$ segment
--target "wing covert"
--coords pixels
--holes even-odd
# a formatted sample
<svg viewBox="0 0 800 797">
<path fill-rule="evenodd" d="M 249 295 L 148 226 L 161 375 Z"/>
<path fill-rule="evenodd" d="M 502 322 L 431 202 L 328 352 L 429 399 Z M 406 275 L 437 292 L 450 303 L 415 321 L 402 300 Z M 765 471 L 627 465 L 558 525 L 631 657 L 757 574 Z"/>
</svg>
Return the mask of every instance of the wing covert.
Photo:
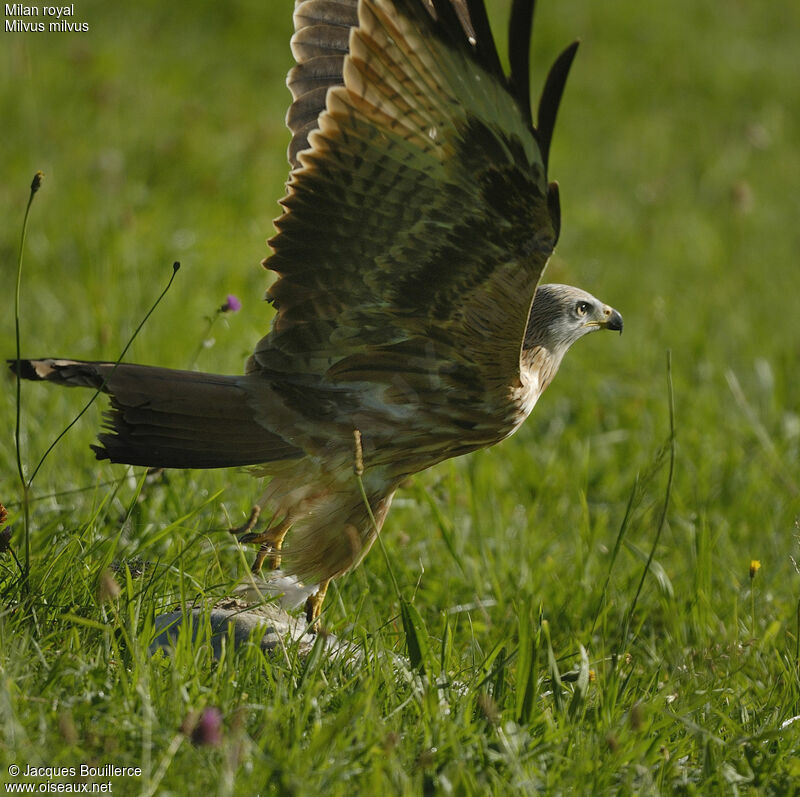
<svg viewBox="0 0 800 797">
<path fill-rule="evenodd" d="M 389 373 L 422 374 L 431 372 L 478 380 L 486 390 L 502 390 L 518 377 L 521 345 L 533 295 L 558 233 L 558 197 L 547 185 L 545 155 L 530 121 L 530 105 L 513 94 L 527 83 L 517 71 L 528 59 L 512 52 L 513 82 L 501 75 L 494 42 L 486 39 L 484 20 L 476 20 L 476 0 L 445 6 L 450 0 L 359 0 L 358 25 L 349 29 L 348 52 L 341 60 L 341 81 L 336 74 L 325 87 L 325 107 L 314 124 L 304 120 L 307 148 L 296 150 L 271 255 L 264 264 L 279 275 L 268 294 L 278 311 L 271 332 L 259 343 L 250 368 L 323 376 L 331 381 L 384 381 Z M 307 4 L 335 9 L 344 20 L 355 4 L 349 0 L 306 0 L 298 5 L 296 17 Z M 529 18 L 530 0 L 516 0 L 512 18 Z M 554 120 L 560 91 L 546 118 Z M 510 39 L 515 48 L 522 46 L 518 33 Z"/>
</svg>

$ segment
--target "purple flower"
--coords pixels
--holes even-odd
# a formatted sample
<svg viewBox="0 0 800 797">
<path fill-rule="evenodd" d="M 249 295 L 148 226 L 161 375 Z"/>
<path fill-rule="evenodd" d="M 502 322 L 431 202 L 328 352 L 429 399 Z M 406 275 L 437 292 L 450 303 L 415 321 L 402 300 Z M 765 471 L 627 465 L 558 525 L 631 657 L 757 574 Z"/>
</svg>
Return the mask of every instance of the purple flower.
<svg viewBox="0 0 800 797">
<path fill-rule="evenodd" d="M 11 537 L 12 533 L 12 529 L 9 527 L 0 531 L 0 553 L 3 553 L 9 550 Z M 0 530 L 4 526 L 7 520 L 8 516 L 6 508 L 0 502 Z"/>
<path fill-rule="evenodd" d="M 230 294 L 226 296 L 226 300 L 219 309 L 220 312 L 237 312 L 241 309 L 242 305 L 239 299 L 234 295 Z"/>
<path fill-rule="evenodd" d="M 215 707 L 207 707 L 202 712 L 196 724 L 191 733 L 191 739 L 194 744 L 200 746 L 219 746 L 222 741 L 222 715 L 219 709 Z"/>
</svg>

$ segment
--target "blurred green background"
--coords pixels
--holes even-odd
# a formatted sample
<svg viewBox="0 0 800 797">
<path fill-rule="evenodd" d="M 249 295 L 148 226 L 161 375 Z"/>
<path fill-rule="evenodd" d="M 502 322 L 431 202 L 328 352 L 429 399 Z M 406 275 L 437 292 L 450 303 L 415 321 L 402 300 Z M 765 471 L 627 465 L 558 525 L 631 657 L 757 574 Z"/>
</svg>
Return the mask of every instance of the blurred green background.
<svg viewBox="0 0 800 797">
<path fill-rule="evenodd" d="M 432 629 L 444 609 L 484 602 L 456 631 L 456 655 L 473 662 L 515 633 L 518 606 L 542 606 L 559 652 L 603 646 L 591 632 L 598 593 L 637 473 L 643 480 L 628 538 L 611 577 L 605 621 L 613 629 L 629 605 L 654 536 L 667 474 L 653 468 L 670 433 L 665 359 L 671 351 L 677 449 L 672 503 L 656 557 L 659 580 L 648 579 L 635 622 L 642 683 L 652 685 L 653 717 L 665 711 L 661 686 L 673 674 L 678 701 L 660 731 L 664 740 L 686 739 L 672 757 L 675 782 L 707 753 L 692 729 L 707 723 L 722 737 L 780 726 L 797 696 L 797 676 L 784 674 L 780 701 L 770 690 L 781 655 L 796 645 L 800 498 L 800 267 L 800 3 L 682 0 L 671 2 L 542 0 L 537 11 L 533 51 L 535 92 L 556 54 L 577 35 L 582 41 L 556 127 L 549 169 L 561 185 L 563 233 L 546 279 L 577 284 L 619 309 L 625 319 L 624 336 L 594 335 L 575 346 L 523 430 L 500 446 L 434 469 L 399 496 L 383 534 L 399 581 Z M 268 328 L 271 309 L 261 301 L 270 276 L 260 267 L 286 177 L 285 74 L 290 65 L 291 0 L 120 3 L 78 0 L 74 20 L 89 23 L 87 34 L 0 33 L 0 112 L 3 123 L 0 192 L 0 266 L 5 293 L 0 329 L 4 357 L 14 356 L 13 290 L 20 229 L 31 177 L 40 168 L 46 177 L 32 210 L 23 276 L 21 329 L 23 356 L 116 357 L 169 277 L 173 260 L 183 263 L 175 284 L 135 342 L 127 359 L 172 367 L 189 367 L 215 310 L 230 292 L 242 298 L 243 310 L 218 322 L 196 365 L 205 370 L 239 373 L 254 343 Z M 245 473 L 227 472 L 170 473 L 167 488 L 152 488 L 125 527 L 120 552 L 150 559 L 168 556 L 199 534 L 200 547 L 184 567 L 205 584 L 243 568 L 224 527 L 245 517 L 258 488 Z M 97 484 L 125 471 L 95 462 L 89 449 L 100 415 L 94 408 L 46 462 L 34 485 L 34 555 L 39 557 L 53 540 L 68 540 L 101 496 L 40 497 Z M 335 630 L 354 620 L 373 631 L 397 611 L 384 560 L 375 552 L 359 571 L 339 580 L 325 619 Z M 25 384 L 23 388 L 24 456 L 29 468 L 84 403 L 81 393 Z M 0 500 L 12 509 L 19 498 L 13 443 L 14 382 L 4 375 L 0 397 Z M 712 690 L 750 654 L 739 641 L 764 633 L 772 645 L 735 697 L 701 697 L 696 684 Z M 183 535 L 155 533 L 186 513 L 195 513 Z M 751 558 L 760 560 L 757 617 L 748 570 Z M 112 514 L 92 532 L 97 540 L 120 533 Z M 490 6 L 501 31 L 510 3 L 498 0 Z M 609 709 L 610 723 L 629 723 Z"/>
</svg>

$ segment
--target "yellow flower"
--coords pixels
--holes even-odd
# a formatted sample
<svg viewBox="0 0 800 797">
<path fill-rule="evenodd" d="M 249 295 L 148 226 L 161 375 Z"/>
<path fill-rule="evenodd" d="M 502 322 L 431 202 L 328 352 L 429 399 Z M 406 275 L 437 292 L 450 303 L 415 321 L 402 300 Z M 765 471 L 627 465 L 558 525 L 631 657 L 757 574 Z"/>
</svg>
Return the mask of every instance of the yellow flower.
<svg viewBox="0 0 800 797">
<path fill-rule="evenodd" d="M 750 561 L 749 575 L 751 580 L 755 578 L 756 574 L 761 567 L 760 561 L 756 559 Z"/>
</svg>

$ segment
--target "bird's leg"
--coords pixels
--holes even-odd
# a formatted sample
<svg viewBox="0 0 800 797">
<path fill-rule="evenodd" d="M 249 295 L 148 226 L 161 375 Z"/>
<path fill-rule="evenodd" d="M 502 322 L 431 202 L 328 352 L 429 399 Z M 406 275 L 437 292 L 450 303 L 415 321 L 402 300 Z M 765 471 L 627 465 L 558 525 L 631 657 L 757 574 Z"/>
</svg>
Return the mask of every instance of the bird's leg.
<svg viewBox="0 0 800 797">
<path fill-rule="evenodd" d="M 260 547 L 251 568 L 252 573 L 256 574 L 260 572 L 265 560 L 268 560 L 268 567 L 273 570 L 278 569 L 281 563 L 280 551 L 286 534 L 294 521 L 288 514 L 282 521 L 275 525 L 269 527 L 262 532 L 254 532 L 247 529 L 249 522 L 245 525 L 244 530 L 238 537 L 240 543 L 258 544 Z"/>
<path fill-rule="evenodd" d="M 306 613 L 306 619 L 310 626 L 310 630 L 314 633 L 319 632 L 319 617 L 321 612 L 321 608 L 331 579 L 327 579 L 319 583 L 317 592 L 307 598 L 305 607 Z"/>
<path fill-rule="evenodd" d="M 259 574 L 262 569 L 264 561 L 268 558 L 273 551 L 273 546 L 265 543 L 261 545 L 256 555 L 251 568 L 251 573 L 255 574 Z M 268 565 L 268 569 L 278 569 L 280 565 L 280 557 L 273 557 Z M 277 564 L 273 564 L 277 558 Z"/>
</svg>

